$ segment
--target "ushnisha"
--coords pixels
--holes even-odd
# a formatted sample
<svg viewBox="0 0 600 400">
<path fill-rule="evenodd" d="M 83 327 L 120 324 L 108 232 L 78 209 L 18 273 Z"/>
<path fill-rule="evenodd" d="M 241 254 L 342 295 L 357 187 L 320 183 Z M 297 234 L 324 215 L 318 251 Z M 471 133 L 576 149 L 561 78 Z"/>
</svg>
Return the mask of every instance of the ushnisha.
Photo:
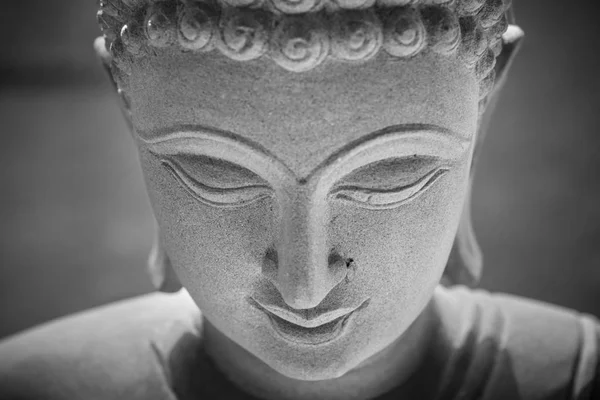
<svg viewBox="0 0 600 400">
<path fill-rule="evenodd" d="M 107 46 L 120 73 L 127 74 L 133 60 L 155 54 L 165 48 L 177 48 L 183 52 L 204 52 L 217 51 L 233 60 L 246 61 L 267 56 L 284 69 L 294 72 L 303 72 L 316 68 L 328 59 L 357 63 L 366 62 L 382 52 L 401 59 L 410 59 L 425 51 L 432 51 L 443 55 L 459 57 L 468 68 L 473 69 L 480 84 L 480 98 L 485 99 L 493 86 L 495 78 L 494 64 L 502 48 L 502 35 L 507 30 L 510 11 L 510 0 L 233 0 L 209 1 L 180 0 L 170 1 L 128 0 L 101 0 L 98 18 Z"/>
</svg>

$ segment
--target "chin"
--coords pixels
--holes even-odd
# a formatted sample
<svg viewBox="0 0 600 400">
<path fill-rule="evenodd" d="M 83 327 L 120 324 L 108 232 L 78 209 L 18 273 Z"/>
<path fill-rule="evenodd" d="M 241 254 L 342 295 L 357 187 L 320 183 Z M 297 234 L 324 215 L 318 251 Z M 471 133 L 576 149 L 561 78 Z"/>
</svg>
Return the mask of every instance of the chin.
<svg viewBox="0 0 600 400">
<path fill-rule="evenodd" d="M 297 368 L 288 366 L 284 366 L 281 368 L 277 368 L 276 371 L 286 377 L 291 379 L 303 381 L 317 381 L 330 380 L 339 378 L 347 373 L 348 369 L 328 369 L 308 367 L 306 368 Z"/>
<path fill-rule="evenodd" d="M 348 360 L 344 360 L 338 359 L 334 361 L 321 359 L 313 360 L 287 359 L 289 360 L 270 360 L 266 363 L 278 373 L 288 378 L 303 381 L 319 381 L 337 379 L 349 372 L 353 367 Z"/>
</svg>

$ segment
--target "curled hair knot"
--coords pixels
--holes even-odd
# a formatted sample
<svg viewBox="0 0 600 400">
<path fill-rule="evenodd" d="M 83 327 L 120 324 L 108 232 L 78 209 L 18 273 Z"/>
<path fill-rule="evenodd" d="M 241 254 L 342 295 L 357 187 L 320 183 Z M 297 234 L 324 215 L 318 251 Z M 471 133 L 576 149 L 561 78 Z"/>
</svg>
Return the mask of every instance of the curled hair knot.
<svg viewBox="0 0 600 400">
<path fill-rule="evenodd" d="M 353 61 L 365 61 L 372 58 L 377 54 L 383 43 L 383 34 L 380 21 L 374 12 L 358 11 L 346 11 L 341 13 L 337 13 L 333 20 L 331 51 L 333 56 L 339 59 Z"/>
<path fill-rule="evenodd" d="M 322 63 L 329 52 L 329 39 L 322 20 L 316 15 L 312 15 L 308 18 L 299 16 L 290 16 L 282 19 L 275 29 L 273 33 L 271 44 L 271 56 L 276 63 L 287 70 L 295 72 L 302 72 L 312 69 Z"/>
<path fill-rule="evenodd" d="M 212 49 L 211 42 L 216 26 L 216 11 L 206 4 L 198 2 L 184 8 L 180 14 L 178 21 L 178 39 L 181 46 L 187 50 L 206 51 Z"/>
<path fill-rule="evenodd" d="M 460 42 L 461 37 L 460 26 L 458 16 L 447 8 L 443 7 L 426 7 L 420 12 L 424 21 L 428 36 L 429 43 L 436 52 L 445 54 L 449 54 L 456 50 Z"/>
<path fill-rule="evenodd" d="M 411 57 L 417 54 L 424 48 L 426 41 L 426 31 L 418 11 L 414 8 L 397 8 L 387 15 L 384 27 L 384 39 L 383 46 L 389 55 L 400 57 Z"/>
<path fill-rule="evenodd" d="M 145 21 L 145 27 L 146 35 L 150 45 L 157 47 L 166 47 L 174 43 L 176 38 L 175 29 L 175 23 L 176 7 L 170 2 L 163 1 L 161 2 L 157 2 L 148 8 L 148 10 Z"/>
<path fill-rule="evenodd" d="M 220 20 L 216 45 L 219 50 L 225 55 L 235 60 L 244 61 L 255 59 L 261 56 L 267 51 L 268 40 L 269 34 L 268 30 L 269 18 L 266 12 L 259 10 L 244 9 L 237 11 L 234 9 L 226 9 L 222 15 Z"/>
<path fill-rule="evenodd" d="M 313 12 L 320 10 L 324 6 L 325 2 L 321 0 L 271 0 L 271 2 L 276 9 L 284 13 L 291 14 L 295 14 Z"/>
</svg>

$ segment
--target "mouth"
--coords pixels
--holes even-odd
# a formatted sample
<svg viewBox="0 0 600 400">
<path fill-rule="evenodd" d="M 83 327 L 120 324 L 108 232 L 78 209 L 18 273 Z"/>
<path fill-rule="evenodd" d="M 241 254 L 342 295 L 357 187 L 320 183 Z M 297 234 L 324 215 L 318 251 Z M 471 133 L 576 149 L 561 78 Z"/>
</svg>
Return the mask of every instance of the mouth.
<svg viewBox="0 0 600 400">
<path fill-rule="evenodd" d="M 268 306 L 260 303 L 253 298 L 249 297 L 250 303 L 257 308 L 264 312 L 269 318 L 272 326 L 279 335 L 288 341 L 299 344 L 312 345 L 320 345 L 331 342 L 342 336 L 356 312 L 368 307 L 369 299 L 363 301 L 359 306 L 351 308 L 340 308 L 335 310 L 319 313 L 314 310 L 299 310 L 303 315 L 301 316 L 296 313 L 277 306 Z"/>
</svg>

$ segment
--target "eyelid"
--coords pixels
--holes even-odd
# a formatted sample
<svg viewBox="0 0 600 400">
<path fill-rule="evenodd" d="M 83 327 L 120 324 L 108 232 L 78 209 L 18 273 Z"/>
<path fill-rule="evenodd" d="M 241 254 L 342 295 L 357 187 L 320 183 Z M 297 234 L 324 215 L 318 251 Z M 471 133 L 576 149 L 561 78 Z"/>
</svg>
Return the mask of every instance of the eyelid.
<svg viewBox="0 0 600 400">
<path fill-rule="evenodd" d="M 177 180 L 195 199 L 205 204 L 212 206 L 230 208 L 241 207 L 272 196 L 273 192 L 271 188 L 265 185 L 252 185 L 230 188 L 221 188 L 209 186 L 197 181 L 187 173 L 183 167 L 173 160 L 167 159 L 162 159 L 161 163 Z"/>
<path fill-rule="evenodd" d="M 375 210 L 390 209 L 400 206 L 414 199 L 426 190 L 441 177 L 450 170 L 445 167 L 441 167 L 433 170 L 415 182 L 408 185 L 389 189 L 380 189 L 364 188 L 356 186 L 343 186 L 333 191 L 331 194 L 334 198 L 353 202 L 358 204 L 363 207 Z"/>
</svg>

